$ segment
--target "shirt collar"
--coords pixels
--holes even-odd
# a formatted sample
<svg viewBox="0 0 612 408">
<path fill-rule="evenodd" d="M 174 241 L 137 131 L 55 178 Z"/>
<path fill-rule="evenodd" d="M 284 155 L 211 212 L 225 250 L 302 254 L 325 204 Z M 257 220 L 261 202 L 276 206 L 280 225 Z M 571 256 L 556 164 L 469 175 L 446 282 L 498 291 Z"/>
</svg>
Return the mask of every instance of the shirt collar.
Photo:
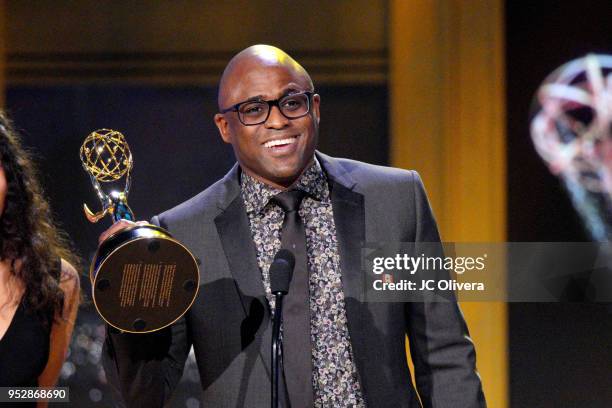
<svg viewBox="0 0 612 408">
<path fill-rule="evenodd" d="M 282 191 L 258 180 L 242 171 L 240 177 L 241 189 L 241 193 L 248 213 L 258 213 L 262 211 L 271 198 Z M 323 201 L 329 197 L 329 191 L 326 176 L 316 156 L 313 162 L 302 174 L 290 189 L 299 189 L 305 191 L 312 198 L 319 201 Z"/>
</svg>

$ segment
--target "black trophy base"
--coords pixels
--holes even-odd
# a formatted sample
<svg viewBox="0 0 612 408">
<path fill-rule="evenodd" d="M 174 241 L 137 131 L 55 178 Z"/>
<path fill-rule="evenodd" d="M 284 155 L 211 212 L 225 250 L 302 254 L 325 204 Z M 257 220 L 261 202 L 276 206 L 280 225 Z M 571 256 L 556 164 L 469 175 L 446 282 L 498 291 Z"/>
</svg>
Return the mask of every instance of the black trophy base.
<svg viewBox="0 0 612 408">
<path fill-rule="evenodd" d="M 94 304 L 101 317 L 110 325 L 124 332 L 137 333 L 146 333 L 163 329 L 178 320 L 189 308 L 196 298 L 199 286 L 199 271 L 197 261 L 189 250 L 162 228 L 152 225 L 146 225 L 125 229 L 112 236 L 101 244 L 92 264 L 90 271 Z"/>
</svg>

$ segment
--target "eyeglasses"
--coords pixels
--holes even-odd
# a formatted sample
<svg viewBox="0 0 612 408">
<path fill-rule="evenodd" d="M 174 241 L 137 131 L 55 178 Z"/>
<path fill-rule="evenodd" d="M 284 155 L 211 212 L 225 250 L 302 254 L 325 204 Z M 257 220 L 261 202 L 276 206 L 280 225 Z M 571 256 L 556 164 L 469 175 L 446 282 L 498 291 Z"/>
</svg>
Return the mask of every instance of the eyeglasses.
<svg viewBox="0 0 612 408">
<path fill-rule="evenodd" d="M 275 100 L 249 100 L 238 103 L 226 109 L 221 110 L 220 113 L 226 113 L 232 111 L 238 112 L 238 117 L 241 123 L 246 126 L 258 125 L 267 121 L 273 106 L 277 106 L 282 115 L 290 120 L 299 118 L 307 115 L 310 110 L 310 97 L 315 93 L 306 91 L 288 95 Z"/>
</svg>

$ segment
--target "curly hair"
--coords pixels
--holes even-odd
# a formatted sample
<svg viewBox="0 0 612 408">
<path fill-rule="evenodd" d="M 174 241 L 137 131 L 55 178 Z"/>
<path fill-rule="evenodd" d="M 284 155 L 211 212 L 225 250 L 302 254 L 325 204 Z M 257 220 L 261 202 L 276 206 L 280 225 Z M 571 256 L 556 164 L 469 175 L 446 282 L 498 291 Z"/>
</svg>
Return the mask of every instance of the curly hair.
<svg viewBox="0 0 612 408">
<path fill-rule="evenodd" d="M 9 260 L 11 265 L 10 272 L 24 284 L 25 289 L 22 301 L 27 310 L 36 314 L 43 324 L 49 326 L 54 322 L 56 315 L 63 313 L 64 295 L 60 287 L 61 267 L 57 262 L 62 258 L 75 265 L 77 260 L 73 255 L 65 235 L 58 230 L 52 221 L 50 209 L 36 176 L 36 169 L 30 156 L 22 146 L 20 140 L 9 119 L 0 111 L 0 165 L 4 170 L 7 186 L 5 197 L 4 210 L 0 216 L 0 260 Z M 21 262 L 20 268 L 14 268 L 17 260 Z"/>
</svg>

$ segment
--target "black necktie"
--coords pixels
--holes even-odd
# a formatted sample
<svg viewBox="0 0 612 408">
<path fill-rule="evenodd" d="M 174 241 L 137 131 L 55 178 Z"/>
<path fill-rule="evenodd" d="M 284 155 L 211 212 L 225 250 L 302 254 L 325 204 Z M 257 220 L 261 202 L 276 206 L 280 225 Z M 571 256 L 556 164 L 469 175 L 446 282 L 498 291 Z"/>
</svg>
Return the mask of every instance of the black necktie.
<svg viewBox="0 0 612 408">
<path fill-rule="evenodd" d="M 311 335 L 310 329 L 309 278 L 307 263 L 306 236 L 303 223 L 298 213 L 300 204 L 306 193 L 300 190 L 293 190 L 278 194 L 271 200 L 283 209 L 285 213 L 281 236 L 281 247 L 293 252 L 295 259 L 295 267 L 292 280 L 288 294 L 285 298 L 283 309 L 283 363 L 286 386 L 292 408 L 308 408 L 313 406 Z"/>
</svg>

